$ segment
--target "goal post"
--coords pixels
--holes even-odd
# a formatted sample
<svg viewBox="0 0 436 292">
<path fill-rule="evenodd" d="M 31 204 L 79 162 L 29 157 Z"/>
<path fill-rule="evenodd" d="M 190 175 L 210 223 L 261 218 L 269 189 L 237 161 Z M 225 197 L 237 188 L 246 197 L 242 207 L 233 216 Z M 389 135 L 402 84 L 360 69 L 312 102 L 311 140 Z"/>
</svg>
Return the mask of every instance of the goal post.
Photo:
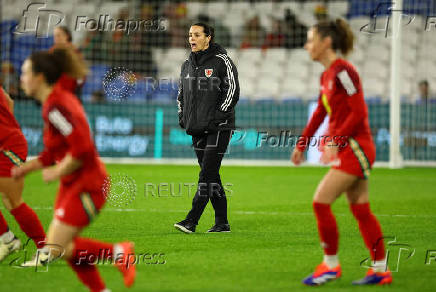
<svg viewBox="0 0 436 292">
<path fill-rule="evenodd" d="M 401 114 L 401 98 L 400 94 L 401 80 L 401 48 L 402 50 L 401 41 L 402 34 L 401 23 L 401 13 L 403 6 L 403 0 L 397 0 L 391 4 L 393 4 L 392 9 L 392 27 L 391 50 L 391 69 L 390 92 L 390 139 L 389 162 L 389 168 L 400 168 L 403 166 L 401 153 L 400 150 L 400 136 Z"/>
</svg>

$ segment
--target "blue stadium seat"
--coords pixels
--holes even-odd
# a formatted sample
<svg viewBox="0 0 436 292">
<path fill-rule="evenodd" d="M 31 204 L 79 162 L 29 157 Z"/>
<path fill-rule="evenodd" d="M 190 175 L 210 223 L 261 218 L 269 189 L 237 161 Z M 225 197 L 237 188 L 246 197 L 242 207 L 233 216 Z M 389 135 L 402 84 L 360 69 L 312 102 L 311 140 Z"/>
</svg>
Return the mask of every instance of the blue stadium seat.
<svg viewBox="0 0 436 292">
<path fill-rule="evenodd" d="M 6 60 L 10 60 L 10 53 L 12 52 L 13 48 L 12 46 L 13 44 L 12 40 L 13 36 L 12 31 L 17 24 L 19 23 L 15 20 L 7 20 L 0 22 L 0 41 L 1 59 L 2 61 Z"/>
<path fill-rule="evenodd" d="M 6 42 L 10 42 L 13 36 L 13 32 L 14 28 L 18 25 L 18 21 L 14 20 L 6 20 L 0 22 L 0 27 L 1 41 L 2 43 Z"/>
<path fill-rule="evenodd" d="M 296 104 L 301 103 L 303 102 L 301 98 L 299 97 L 286 97 L 282 99 L 283 104 L 284 103 L 291 104 Z"/>
<path fill-rule="evenodd" d="M 151 95 L 151 98 L 153 102 L 166 103 L 170 103 L 175 101 L 177 97 L 178 90 L 178 86 L 177 83 L 168 81 L 168 82 L 159 81 L 161 82 L 155 86 L 157 86 Z"/>
<path fill-rule="evenodd" d="M 34 35 L 31 34 L 27 35 L 13 36 L 12 46 L 9 59 L 14 66 L 19 75 L 21 72 L 21 66 L 25 59 L 29 57 L 33 52 L 49 49 L 53 44 L 53 37 L 51 36 L 47 38 L 38 38 Z"/>
<path fill-rule="evenodd" d="M 137 80 L 136 85 L 135 93 L 127 99 L 131 101 L 140 102 L 144 102 L 150 99 L 151 95 L 153 92 L 153 83 L 146 79 L 141 79 Z"/>
<path fill-rule="evenodd" d="M 96 91 L 103 91 L 103 80 L 106 73 L 111 68 L 107 65 L 103 64 L 95 64 L 91 66 L 90 67 L 90 71 L 88 75 L 82 88 L 82 93 L 81 93 L 83 101 L 84 100 L 90 100 L 92 93 Z"/>
<path fill-rule="evenodd" d="M 379 96 L 371 96 L 373 97 L 369 97 L 365 98 L 366 103 L 369 104 L 380 104 L 382 102 L 382 98 Z"/>
<path fill-rule="evenodd" d="M 375 13 L 380 16 L 389 14 L 388 9 L 391 6 L 390 1 L 368 0 L 350 0 L 349 11 L 348 15 L 350 18 L 354 17 L 371 15 Z M 432 5 L 432 1 L 424 0 L 404 0 L 403 6 L 405 14 L 414 14 L 431 15 Z"/>
<path fill-rule="evenodd" d="M 18 25 L 18 21 L 16 20 L 5 20 L 0 22 L 0 26 L 1 34 L 2 36 L 7 35 L 12 35 L 12 30 Z"/>
<path fill-rule="evenodd" d="M 263 98 L 255 99 L 255 101 L 256 103 L 261 104 L 267 104 L 274 103 L 274 98 L 272 97 L 261 97 Z"/>
<path fill-rule="evenodd" d="M 246 96 L 240 96 L 238 102 L 238 104 L 245 104 L 250 102 L 250 98 Z"/>
</svg>

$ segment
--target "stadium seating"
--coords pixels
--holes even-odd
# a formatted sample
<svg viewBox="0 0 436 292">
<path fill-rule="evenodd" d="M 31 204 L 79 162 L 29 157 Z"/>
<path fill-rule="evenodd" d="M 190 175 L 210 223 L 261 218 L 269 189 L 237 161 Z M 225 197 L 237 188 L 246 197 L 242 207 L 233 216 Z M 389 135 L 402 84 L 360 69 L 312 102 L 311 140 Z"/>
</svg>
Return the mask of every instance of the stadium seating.
<svg viewBox="0 0 436 292">
<path fill-rule="evenodd" d="M 92 94 L 96 91 L 103 91 L 103 80 L 106 73 L 110 68 L 109 66 L 102 64 L 95 64 L 90 67 L 90 71 L 82 88 L 82 99 L 86 101 L 90 101 Z"/>
<path fill-rule="evenodd" d="M 316 98 L 319 90 L 319 76 L 323 70 L 322 66 L 312 63 L 305 49 L 261 48 L 240 49 L 237 45 L 226 49 L 237 66 L 240 80 L 241 96 L 255 100 L 273 99 L 282 100 L 299 98 L 305 100 Z M 368 99 L 377 96 L 386 101 L 387 90 L 390 79 L 390 38 L 385 38 L 382 29 L 386 20 L 384 7 L 377 18 L 378 34 L 369 34 L 360 31 L 363 26 L 370 23 L 369 15 L 377 6 L 377 1 L 367 1 L 353 0 L 349 1 L 329 1 L 326 7 L 332 16 L 349 16 L 349 22 L 356 35 L 356 48 L 349 58 L 359 71 L 364 82 L 364 88 Z M 194 19 L 200 14 L 205 14 L 219 21 L 230 29 L 233 44 L 240 43 L 244 25 L 249 18 L 258 15 L 265 31 L 270 31 L 271 17 L 283 20 L 284 10 L 288 8 L 295 12 L 298 20 L 309 26 L 314 23 L 313 11 L 318 4 L 317 1 L 301 2 L 297 1 L 269 2 L 214 2 L 186 1 L 186 11 L 188 19 Z M 425 31 L 425 13 L 429 11 L 427 2 L 419 0 L 404 0 L 408 12 L 417 14 L 411 23 L 402 27 L 402 53 L 401 58 L 402 94 L 413 96 L 417 94 L 417 83 L 423 79 L 427 79 L 432 83 L 436 83 L 436 56 L 433 52 L 436 45 L 436 40 L 431 33 Z M 24 59 L 33 51 L 50 48 L 53 39 L 36 39 L 28 35 L 16 36 L 10 33 L 11 28 L 16 25 L 20 14 L 16 9 L 11 9 L 13 1 L 5 0 L 2 12 L 3 19 L 10 19 L 1 22 L 2 61 L 10 61 L 18 72 Z M 57 1 L 50 4 L 50 8 L 62 11 L 66 17 L 65 23 L 74 26 L 77 16 L 82 15 L 95 18 L 97 13 L 107 13 L 116 17 L 122 9 L 127 7 L 127 2 L 110 1 L 101 3 L 81 1 L 75 3 L 68 1 Z M 152 48 L 153 60 L 157 67 L 157 78 L 169 78 L 175 83 L 179 77 L 180 66 L 190 53 L 186 48 Z M 91 71 L 84 86 L 83 94 L 85 98 L 90 98 L 92 91 L 101 87 L 98 83 L 102 77 L 102 70 L 109 68 L 105 65 L 92 64 Z M 144 81 L 138 80 L 136 92 L 131 100 L 146 100 L 150 98 L 165 99 L 163 91 L 146 91 Z M 87 33 L 73 31 L 73 38 L 76 44 L 80 44 Z M 166 97 L 175 95 L 171 89 Z M 145 90 L 144 94 L 137 92 Z"/>
</svg>

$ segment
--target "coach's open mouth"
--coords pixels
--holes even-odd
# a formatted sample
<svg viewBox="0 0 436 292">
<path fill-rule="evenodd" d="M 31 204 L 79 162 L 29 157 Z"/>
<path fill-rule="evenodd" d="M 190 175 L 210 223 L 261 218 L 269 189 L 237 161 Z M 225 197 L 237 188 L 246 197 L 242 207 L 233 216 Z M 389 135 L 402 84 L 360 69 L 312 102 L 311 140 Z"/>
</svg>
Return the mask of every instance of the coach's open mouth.
<svg viewBox="0 0 436 292">
<path fill-rule="evenodd" d="M 191 43 L 191 49 L 195 49 L 196 48 L 196 44 L 195 43 Z"/>
</svg>

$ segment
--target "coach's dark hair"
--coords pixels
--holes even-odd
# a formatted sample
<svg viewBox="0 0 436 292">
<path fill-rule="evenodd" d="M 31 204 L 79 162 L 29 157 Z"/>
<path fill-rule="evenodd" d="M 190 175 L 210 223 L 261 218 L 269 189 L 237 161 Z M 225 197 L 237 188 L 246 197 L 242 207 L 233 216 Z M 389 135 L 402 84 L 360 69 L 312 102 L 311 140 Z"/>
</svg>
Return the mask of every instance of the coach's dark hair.
<svg viewBox="0 0 436 292">
<path fill-rule="evenodd" d="M 190 26 L 199 26 L 203 27 L 203 30 L 206 36 L 210 36 L 211 37 L 210 42 L 210 44 L 212 44 L 214 40 L 214 28 L 211 26 L 207 24 L 202 22 L 199 22 L 192 25 Z"/>
<path fill-rule="evenodd" d="M 60 27 L 56 27 L 62 30 L 67 36 L 67 40 L 70 42 L 72 42 L 72 34 L 70 30 L 67 26 L 58 26 Z"/>
<path fill-rule="evenodd" d="M 324 38 L 329 36 L 332 40 L 332 49 L 336 51 L 339 50 L 342 54 L 346 56 L 353 50 L 354 40 L 354 35 L 350 27 L 346 21 L 340 17 L 335 20 L 323 21 L 316 24 L 314 27 L 319 34 Z"/>
<path fill-rule="evenodd" d="M 33 53 L 29 58 L 32 63 L 32 71 L 35 73 L 43 73 L 47 83 L 51 85 L 55 83 L 60 77 L 64 73 L 76 79 L 84 78 L 88 71 L 88 69 L 82 58 L 81 58 L 71 49 L 63 48 L 59 48 L 51 51 L 41 51 Z"/>
</svg>

